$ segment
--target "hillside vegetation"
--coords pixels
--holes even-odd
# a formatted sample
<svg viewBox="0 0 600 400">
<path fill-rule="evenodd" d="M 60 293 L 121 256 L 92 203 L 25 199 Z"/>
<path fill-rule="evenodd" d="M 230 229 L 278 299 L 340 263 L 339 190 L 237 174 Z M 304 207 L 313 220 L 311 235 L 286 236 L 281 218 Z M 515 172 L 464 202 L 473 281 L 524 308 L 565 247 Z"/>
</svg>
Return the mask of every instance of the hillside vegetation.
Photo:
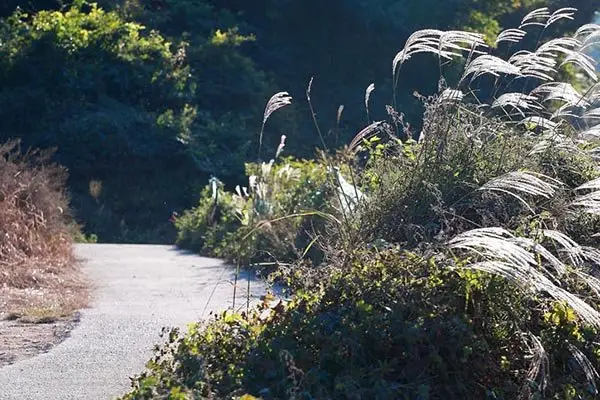
<svg viewBox="0 0 600 400">
<path fill-rule="evenodd" d="M 493 36 L 465 31 L 421 30 L 411 35 L 393 60 L 392 89 L 385 119 L 377 120 L 373 99 L 379 89 L 370 85 L 363 94 L 368 125 L 336 152 L 323 148 L 318 158 L 310 161 L 280 156 L 290 149 L 288 134 L 273 153 L 260 145 L 268 119 L 296 105 L 287 92 L 276 93 L 267 103 L 258 139 L 258 162 L 247 164 L 248 182 L 229 192 L 214 178 L 206 188 L 198 206 L 175 219 L 181 245 L 206 253 L 229 257 L 239 264 L 257 268 L 286 285 L 289 295 L 284 301 L 268 295 L 257 309 L 247 308 L 245 299 L 233 299 L 244 306 L 190 326 L 189 332 L 170 331 L 124 399 L 260 398 L 265 399 L 597 399 L 600 364 L 600 288 L 598 236 L 600 185 L 598 162 L 600 87 L 594 61 L 585 54 L 599 41 L 600 26 L 587 23 L 566 37 L 553 36 L 554 27 L 576 18 L 574 8 L 539 9 L 525 15 L 515 27 Z M 421 123 L 408 125 L 408 117 L 400 112 L 397 96 L 407 77 L 403 71 L 423 52 L 441 75 L 436 96 L 415 95 L 425 109 Z M 305 95 L 313 118 L 318 109 L 312 106 L 318 80 L 311 80 Z M 313 119 L 318 136 L 327 144 L 317 117 Z"/>
<path fill-rule="evenodd" d="M 427 26 L 443 29 L 474 29 L 483 32 L 489 41 L 504 27 L 519 20 L 524 10 L 548 3 L 540 0 L 454 1 L 337 0 L 333 1 L 297 0 L 224 1 L 220 0 L 60 0 L 6 0 L 0 6 L 0 141 L 21 138 L 25 148 L 58 148 L 54 160 L 69 169 L 68 184 L 75 216 L 87 234 L 96 234 L 101 242 L 172 242 L 177 232 L 169 222 L 171 215 L 195 205 L 202 187 L 215 175 L 231 190 L 244 179 L 244 161 L 256 161 L 257 145 L 255 140 L 261 117 L 261 106 L 278 87 L 285 87 L 298 102 L 295 107 L 284 110 L 271 118 L 265 129 L 264 150 L 274 155 L 282 133 L 287 135 L 288 147 L 299 157 L 312 158 L 316 146 L 338 147 L 349 141 L 355 132 L 366 120 L 360 91 L 375 80 L 378 95 L 374 96 L 371 119 L 385 119 L 385 104 L 393 92 L 388 65 L 398 46 L 415 30 Z M 405 84 L 396 89 L 397 106 L 418 128 L 422 105 L 411 96 L 413 91 L 431 95 L 436 89 L 437 67 L 417 56 L 404 70 Z M 313 100 L 324 125 L 322 139 L 305 116 L 309 106 L 303 99 L 307 82 L 312 75 L 316 76 Z M 572 3 L 582 11 L 574 19 L 551 28 L 561 33 L 588 22 L 596 6 L 589 0 Z M 340 104 L 345 106 L 334 129 L 332 124 Z M 552 0 L 552 7 L 566 6 L 566 0 Z"/>
</svg>

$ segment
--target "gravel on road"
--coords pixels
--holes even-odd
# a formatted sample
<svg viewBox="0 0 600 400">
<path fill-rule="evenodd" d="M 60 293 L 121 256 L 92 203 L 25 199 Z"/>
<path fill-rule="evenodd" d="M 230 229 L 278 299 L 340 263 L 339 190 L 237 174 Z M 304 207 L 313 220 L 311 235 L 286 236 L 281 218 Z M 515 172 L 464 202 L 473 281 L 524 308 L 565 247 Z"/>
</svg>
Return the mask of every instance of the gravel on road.
<svg viewBox="0 0 600 400">
<path fill-rule="evenodd" d="M 82 310 L 80 322 L 67 339 L 46 353 L 0 368 L 0 400 L 109 400 L 124 394 L 129 388 L 131 376 L 141 373 L 147 361 L 151 358 L 154 345 L 163 342 L 159 336 L 163 327 L 178 326 L 184 328 L 188 323 L 208 317 L 211 311 L 221 311 L 232 306 L 234 270 L 223 262 L 182 252 L 171 246 L 106 244 L 82 244 L 76 246 L 76 255 L 82 259 L 84 271 L 92 286 L 91 308 Z M 254 301 L 265 292 L 266 286 L 260 281 L 251 279 L 250 292 Z M 246 304 L 247 274 L 239 284 L 237 305 Z"/>
</svg>

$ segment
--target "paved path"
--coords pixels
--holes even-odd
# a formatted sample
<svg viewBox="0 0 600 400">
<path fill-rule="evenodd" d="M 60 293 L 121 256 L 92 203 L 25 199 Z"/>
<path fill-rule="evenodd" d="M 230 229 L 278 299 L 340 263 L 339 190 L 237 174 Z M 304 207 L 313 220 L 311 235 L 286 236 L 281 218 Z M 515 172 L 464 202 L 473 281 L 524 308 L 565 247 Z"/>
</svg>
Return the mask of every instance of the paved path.
<svg viewBox="0 0 600 400">
<path fill-rule="evenodd" d="M 184 326 L 190 322 L 208 316 L 210 310 L 224 310 L 232 304 L 233 285 L 225 281 L 233 281 L 234 271 L 219 261 L 182 253 L 169 246 L 85 244 L 76 246 L 76 254 L 84 260 L 84 269 L 94 287 L 91 308 L 82 311 L 81 321 L 68 338 L 49 352 L 0 369 L 0 400 L 69 400 L 73 399 L 108 400 L 125 393 L 129 387 L 129 377 L 142 372 L 155 344 L 160 342 L 159 334 L 163 326 Z M 251 290 L 255 298 L 263 292 L 264 286 L 253 280 Z M 242 298 L 246 300 L 245 289 Z"/>
</svg>

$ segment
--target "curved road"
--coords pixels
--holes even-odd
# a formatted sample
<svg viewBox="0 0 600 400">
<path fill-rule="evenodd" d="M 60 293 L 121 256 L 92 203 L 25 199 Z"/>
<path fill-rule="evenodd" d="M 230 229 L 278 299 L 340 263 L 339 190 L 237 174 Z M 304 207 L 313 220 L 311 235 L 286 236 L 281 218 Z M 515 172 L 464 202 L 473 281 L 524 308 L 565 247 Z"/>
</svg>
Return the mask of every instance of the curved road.
<svg viewBox="0 0 600 400">
<path fill-rule="evenodd" d="M 93 286 L 91 307 L 82 311 L 81 321 L 66 340 L 46 353 L 0 369 L 0 399 L 5 400 L 108 400 L 124 394 L 129 388 L 129 377 L 142 372 L 146 362 L 152 355 L 152 347 L 161 341 L 159 334 L 163 326 L 176 326 L 185 327 L 187 323 L 208 317 L 211 310 L 220 311 L 232 306 L 234 271 L 219 260 L 209 259 L 183 253 L 169 246 L 86 244 L 76 246 L 76 254 L 83 259 L 83 267 Z M 251 281 L 251 298 L 256 299 L 266 287 L 258 281 Z M 236 304 L 246 304 L 247 277 L 239 286 L 244 289 Z"/>
</svg>

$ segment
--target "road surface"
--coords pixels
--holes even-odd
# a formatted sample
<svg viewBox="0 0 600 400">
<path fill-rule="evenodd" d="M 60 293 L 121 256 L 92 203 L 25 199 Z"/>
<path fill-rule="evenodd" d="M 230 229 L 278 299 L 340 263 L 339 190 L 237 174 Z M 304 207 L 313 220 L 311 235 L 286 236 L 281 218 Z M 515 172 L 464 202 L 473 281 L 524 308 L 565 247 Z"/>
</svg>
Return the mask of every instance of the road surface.
<svg viewBox="0 0 600 400">
<path fill-rule="evenodd" d="M 146 362 L 152 355 L 152 347 L 161 341 L 159 334 L 163 326 L 176 326 L 185 327 L 187 323 L 206 318 L 211 310 L 220 311 L 232 306 L 234 270 L 220 261 L 183 253 L 170 246 L 94 244 L 76 245 L 76 255 L 83 260 L 83 268 L 92 286 L 91 307 L 82 311 L 80 322 L 67 339 L 48 352 L 0 369 L 0 400 L 108 400 L 124 394 L 129 388 L 129 377 L 142 372 Z M 265 291 L 265 286 L 254 279 L 251 283 L 251 298 L 257 299 Z M 239 286 L 243 292 L 236 302 L 236 306 L 246 302 L 247 277 Z"/>
</svg>

